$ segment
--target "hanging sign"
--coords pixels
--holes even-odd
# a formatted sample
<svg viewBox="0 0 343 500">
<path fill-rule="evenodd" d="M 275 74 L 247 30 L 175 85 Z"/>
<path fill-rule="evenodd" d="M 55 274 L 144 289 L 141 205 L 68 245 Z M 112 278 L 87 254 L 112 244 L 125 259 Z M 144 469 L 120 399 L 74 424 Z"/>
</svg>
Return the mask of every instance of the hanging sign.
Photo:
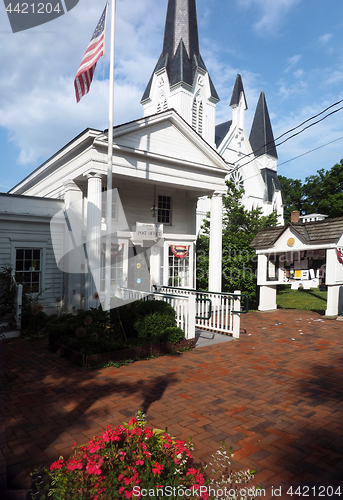
<svg viewBox="0 0 343 500">
<path fill-rule="evenodd" d="M 190 246 L 175 245 L 171 245 L 171 250 L 174 256 L 178 258 L 185 258 L 188 254 Z"/>
<path fill-rule="evenodd" d="M 136 237 L 139 238 L 147 240 L 147 239 L 151 239 L 162 238 L 163 236 L 163 224 L 143 223 L 136 222 Z"/>
<path fill-rule="evenodd" d="M 343 247 L 338 247 L 337 249 L 336 247 L 337 255 L 338 259 L 341 264 L 343 264 Z"/>
<path fill-rule="evenodd" d="M 117 243 L 115 244 L 112 243 L 111 246 L 111 257 L 116 257 L 122 250 L 124 246 L 123 242 L 122 244 Z M 106 253 L 106 243 L 102 243 L 101 247 L 101 251 L 102 255 L 105 255 Z"/>
</svg>

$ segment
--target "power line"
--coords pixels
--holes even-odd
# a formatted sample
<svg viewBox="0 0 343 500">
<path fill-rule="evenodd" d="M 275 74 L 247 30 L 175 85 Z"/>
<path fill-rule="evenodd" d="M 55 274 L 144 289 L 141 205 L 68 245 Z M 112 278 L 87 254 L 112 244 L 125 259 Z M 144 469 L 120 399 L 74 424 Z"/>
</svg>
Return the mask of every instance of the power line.
<svg viewBox="0 0 343 500">
<path fill-rule="evenodd" d="M 275 148 L 283 144 L 292 138 L 300 134 L 309 128 L 319 123 L 327 118 L 332 115 L 343 109 L 343 106 L 336 110 L 329 113 L 319 120 L 305 127 L 301 130 L 287 138 L 280 143 L 275 145 Z M 296 127 L 284 133 L 275 140 L 274 141 L 270 141 L 262 146 L 265 147 L 273 143 L 275 144 L 275 141 L 286 135 L 292 131 L 296 130 L 298 128 L 309 121 L 310 121 L 324 113 L 326 111 L 339 103 L 343 102 L 342 100 L 330 106 L 321 112 L 314 116 L 306 120 Z M 255 155 L 251 160 L 245 163 L 234 168 L 233 170 L 237 170 L 247 165 L 256 159 Z M 256 153 L 256 152 L 260 151 L 261 147 L 256 150 L 249 154 L 245 155 L 245 157 L 251 156 L 251 155 Z"/>
<path fill-rule="evenodd" d="M 278 167 L 292 161 L 308 154 L 324 147 L 340 140 L 343 139 L 343 136 L 334 140 L 322 145 L 318 147 L 308 151 L 302 154 L 288 160 L 278 165 Z"/>
</svg>

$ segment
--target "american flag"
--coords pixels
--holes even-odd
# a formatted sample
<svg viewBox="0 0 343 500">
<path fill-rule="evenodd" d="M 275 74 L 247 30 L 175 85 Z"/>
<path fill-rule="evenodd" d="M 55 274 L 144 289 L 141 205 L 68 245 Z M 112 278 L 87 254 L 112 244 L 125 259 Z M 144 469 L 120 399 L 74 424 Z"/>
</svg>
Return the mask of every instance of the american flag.
<svg viewBox="0 0 343 500">
<path fill-rule="evenodd" d="M 107 1 L 106 5 L 86 51 L 79 68 L 74 81 L 74 84 L 77 102 L 79 102 L 83 96 L 89 92 L 96 64 L 99 58 L 104 55 L 105 30 L 108 1 Z"/>
</svg>

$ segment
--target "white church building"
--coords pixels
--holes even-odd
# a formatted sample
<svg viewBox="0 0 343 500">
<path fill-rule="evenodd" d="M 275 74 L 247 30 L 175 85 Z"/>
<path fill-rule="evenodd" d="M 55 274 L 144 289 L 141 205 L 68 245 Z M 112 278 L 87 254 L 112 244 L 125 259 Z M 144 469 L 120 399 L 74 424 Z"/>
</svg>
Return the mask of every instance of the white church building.
<svg viewBox="0 0 343 500">
<path fill-rule="evenodd" d="M 202 216 L 209 210 L 211 215 L 209 277 L 209 290 L 221 292 L 222 278 L 222 197 L 226 192 L 225 179 L 230 178 L 245 189 L 244 203 L 247 208 L 261 206 L 266 214 L 276 209 L 282 223 L 283 212 L 281 191 L 277 176 L 277 155 L 265 97 L 261 93 L 249 138 L 244 127 L 244 115 L 247 105 L 241 77 L 237 76 L 231 100 L 232 120 L 216 126 L 215 113 L 219 98 L 199 50 L 198 32 L 195 0 L 168 0 L 168 5 L 162 52 L 142 97 L 143 117 L 113 128 L 112 184 L 114 191 L 112 210 L 112 225 L 115 230 L 112 241 L 111 290 L 119 286 L 138 290 L 149 289 L 154 285 L 195 288 L 196 261 L 195 246 Z M 97 296 L 104 293 L 104 243 L 107 230 L 105 214 L 106 206 L 108 132 L 88 128 L 41 165 L 6 194 L 0 194 L 0 263 L 9 265 L 22 274 L 33 292 L 41 292 L 41 302 L 49 309 L 59 302 L 64 309 L 98 306 Z M 49 222 L 54 219 L 53 232 L 49 231 Z M 53 234 L 60 224 L 60 235 Z M 63 258 L 67 253 L 68 265 Z"/>
</svg>

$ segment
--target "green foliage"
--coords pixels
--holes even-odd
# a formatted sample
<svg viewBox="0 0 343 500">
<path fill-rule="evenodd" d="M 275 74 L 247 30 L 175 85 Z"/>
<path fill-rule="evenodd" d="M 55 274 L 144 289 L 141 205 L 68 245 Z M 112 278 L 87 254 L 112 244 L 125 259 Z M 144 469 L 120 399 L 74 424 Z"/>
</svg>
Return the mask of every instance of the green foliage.
<svg viewBox="0 0 343 500">
<path fill-rule="evenodd" d="M 46 327 L 51 342 L 58 342 L 80 352 L 90 355 L 119 350 L 131 347 L 138 346 L 153 342 L 170 342 L 169 337 L 178 337 L 177 333 L 172 331 L 176 326 L 175 311 L 172 306 L 163 301 L 137 301 L 112 310 L 108 313 L 100 309 L 80 310 L 73 314 L 62 315 Z M 182 334 L 184 339 L 184 333 L 181 329 Z M 170 332 L 165 331 L 169 328 Z"/>
<path fill-rule="evenodd" d="M 166 430 L 152 429 L 146 426 L 145 415 L 139 410 L 137 416 L 128 422 L 113 428 L 109 424 L 101 435 L 94 437 L 86 444 L 78 447 L 74 443 L 72 456 L 66 461 L 62 456 L 50 465 L 49 471 L 46 467 L 35 471 L 31 475 L 36 491 L 31 493 L 31 499 L 50 498 L 57 500 L 90 500 L 111 500 L 115 499 L 168 497 L 173 500 L 201 498 L 211 500 L 215 499 L 213 486 L 224 487 L 232 492 L 225 498 L 235 500 L 242 498 L 235 486 L 239 483 L 246 484 L 254 477 L 256 470 L 251 470 L 232 472 L 231 465 L 232 449 L 226 451 L 224 441 L 221 448 L 212 456 L 213 462 L 203 467 L 195 465 L 191 451 L 193 447 L 191 439 L 187 442 L 172 437 Z M 249 493 L 243 497 L 247 500 L 251 500 L 255 495 L 254 488 L 248 488 Z M 212 487 L 209 493 L 204 485 Z"/>
<path fill-rule="evenodd" d="M 287 224 L 291 219 L 291 212 L 297 210 L 301 213 L 303 213 L 303 195 L 304 197 L 302 181 L 298 179 L 289 178 L 279 175 L 278 178 L 280 183 L 281 191 L 283 195 L 284 199 L 284 223 Z"/>
<path fill-rule="evenodd" d="M 185 334 L 183 330 L 181 328 L 177 327 L 167 327 L 164 332 L 165 338 L 166 338 L 166 342 L 171 342 L 175 343 L 180 342 L 180 341 L 185 339 Z"/>
<path fill-rule="evenodd" d="M 334 165 L 330 170 L 326 171 L 323 169 L 317 170 L 317 175 L 313 175 L 306 178 L 303 188 L 303 192 L 305 199 L 303 206 L 304 213 L 321 213 L 327 215 L 332 218 L 343 216 L 343 158 L 339 164 Z"/>
<path fill-rule="evenodd" d="M 249 296 L 249 307 L 254 309 L 257 305 L 257 292 L 256 279 L 257 257 L 254 249 L 250 247 L 250 243 L 261 228 L 277 225 L 277 213 L 273 213 L 267 216 L 262 215 L 262 207 L 251 210 L 246 210 L 242 203 L 243 189 L 237 189 L 234 183 L 227 181 L 227 195 L 223 197 L 223 260 L 222 264 L 223 280 L 222 290 L 231 293 L 238 289 Z M 204 222 L 205 234 L 199 237 L 197 243 L 197 288 L 207 290 L 208 286 L 209 244 L 209 221 L 207 217 Z"/>
<path fill-rule="evenodd" d="M 294 210 L 299 210 L 302 215 L 313 213 L 319 213 L 327 215 L 331 218 L 343 216 L 343 158 L 339 164 L 335 164 L 330 170 L 318 169 L 317 174 L 306 177 L 303 184 L 301 181 L 279 176 L 281 188 L 285 201 L 284 213 L 285 223 L 290 222 L 290 213 Z"/>
<path fill-rule="evenodd" d="M 3 315 L 8 314 L 15 314 L 15 308 L 16 288 L 12 279 L 13 269 L 11 266 L 3 266 L 0 271 L 0 308 Z"/>
</svg>

